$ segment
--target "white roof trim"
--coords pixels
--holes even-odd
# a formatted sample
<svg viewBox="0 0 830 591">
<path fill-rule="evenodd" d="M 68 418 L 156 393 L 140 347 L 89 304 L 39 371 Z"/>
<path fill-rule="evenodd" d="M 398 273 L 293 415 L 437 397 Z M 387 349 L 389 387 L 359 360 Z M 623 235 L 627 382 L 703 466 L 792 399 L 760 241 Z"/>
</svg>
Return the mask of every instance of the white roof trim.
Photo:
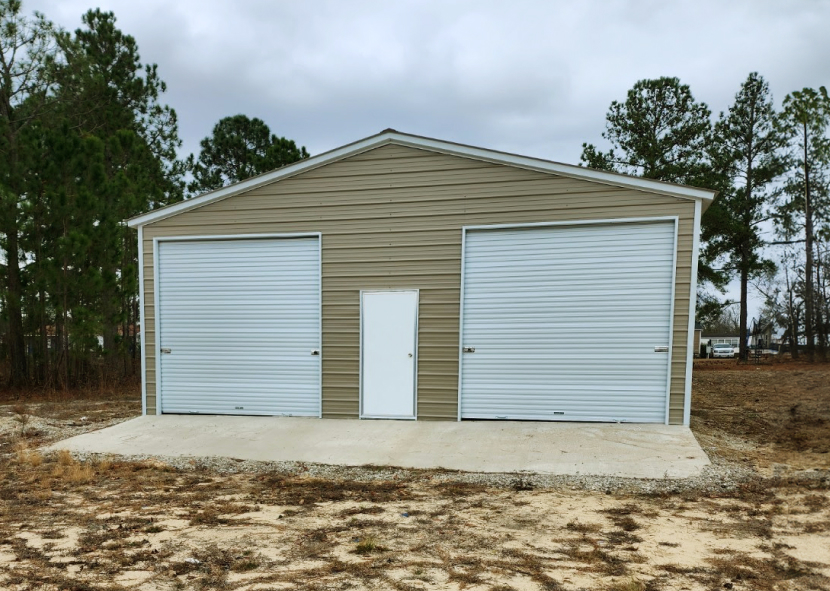
<svg viewBox="0 0 830 591">
<path fill-rule="evenodd" d="M 534 170 L 616 186 L 641 190 L 688 199 L 702 200 L 706 206 L 715 196 L 715 191 L 592 169 L 470 146 L 388 130 L 367 138 L 229 186 L 131 218 L 126 222 L 129 226 L 135 228 L 248 191 L 335 161 L 388 144 L 401 145 Z"/>
</svg>

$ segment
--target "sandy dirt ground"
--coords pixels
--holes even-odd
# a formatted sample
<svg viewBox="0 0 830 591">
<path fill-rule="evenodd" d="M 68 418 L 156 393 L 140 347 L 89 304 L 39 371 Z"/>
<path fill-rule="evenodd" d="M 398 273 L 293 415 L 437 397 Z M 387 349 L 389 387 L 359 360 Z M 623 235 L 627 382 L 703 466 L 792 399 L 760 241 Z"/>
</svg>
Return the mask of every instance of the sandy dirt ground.
<svg viewBox="0 0 830 591">
<path fill-rule="evenodd" d="M 695 375 L 693 428 L 707 452 L 718 461 L 751 467 L 757 476 L 720 492 L 687 490 L 673 494 L 609 494 L 568 487 L 535 490 L 519 477 L 508 488 L 448 482 L 427 471 L 392 480 L 327 480 L 272 472 L 223 474 L 195 465 L 187 471 L 154 461 L 135 462 L 109 458 L 81 461 L 67 453 L 42 455 L 37 446 L 133 416 L 139 408 L 133 396 L 92 394 L 81 400 L 12 400 L 0 409 L 0 588 L 20 590 L 331 589 L 614 590 L 618 591 L 735 589 L 740 590 L 830 589 L 830 480 L 827 444 L 830 437 L 830 367 L 789 364 L 754 367 L 719 362 L 699 362 Z"/>
<path fill-rule="evenodd" d="M 733 360 L 696 360 L 693 377 L 692 428 L 698 440 L 710 455 L 744 463 L 764 474 L 787 472 L 793 470 L 830 469 L 830 365 L 798 363 L 784 360 L 760 364 L 740 364 Z"/>
</svg>

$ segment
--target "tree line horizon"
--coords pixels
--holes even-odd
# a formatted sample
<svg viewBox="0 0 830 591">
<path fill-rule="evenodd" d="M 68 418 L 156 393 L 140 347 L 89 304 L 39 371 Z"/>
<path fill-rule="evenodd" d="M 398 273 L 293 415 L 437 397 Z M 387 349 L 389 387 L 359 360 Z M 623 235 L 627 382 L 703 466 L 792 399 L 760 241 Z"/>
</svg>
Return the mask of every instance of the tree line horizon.
<svg viewBox="0 0 830 591">
<path fill-rule="evenodd" d="M 140 350 L 137 244 L 135 232 L 121 222 L 138 214 L 228 185 L 309 157 L 304 146 L 273 133 L 261 119 L 240 114 L 223 117 L 200 143 L 199 153 L 180 160 L 176 151 L 181 147 L 176 111 L 162 101 L 167 88 L 155 65 L 141 63 L 136 39 L 117 28 L 115 14 L 94 9 L 83 14 L 82 27 L 71 33 L 57 28 L 42 15 L 23 16 L 21 0 L 0 0 L 0 247 L 4 264 L 0 264 L 0 383 L 10 388 L 66 388 L 112 384 L 137 376 Z M 689 87 L 672 77 L 638 81 L 623 100 L 611 102 L 602 136 L 611 147 L 605 152 L 588 142 L 583 145 L 580 165 L 716 190 L 720 193 L 702 221 L 699 315 L 720 322 L 727 306 L 739 304 L 740 333 L 746 335 L 748 286 L 752 282 L 765 299 L 764 313 L 785 328 L 793 342 L 807 341 L 807 356 L 825 358 L 828 344 L 829 199 L 830 172 L 830 100 L 824 87 L 790 92 L 777 112 L 765 80 L 752 72 L 741 86 L 732 105 L 715 119 L 706 104 L 695 100 Z M 735 276 L 741 280 L 740 302 L 725 302 L 715 295 Z M 769 256 L 769 248 L 784 249 L 777 264 Z M 762 227 L 773 228 L 774 244 L 764 238 Z"/>
</svg>

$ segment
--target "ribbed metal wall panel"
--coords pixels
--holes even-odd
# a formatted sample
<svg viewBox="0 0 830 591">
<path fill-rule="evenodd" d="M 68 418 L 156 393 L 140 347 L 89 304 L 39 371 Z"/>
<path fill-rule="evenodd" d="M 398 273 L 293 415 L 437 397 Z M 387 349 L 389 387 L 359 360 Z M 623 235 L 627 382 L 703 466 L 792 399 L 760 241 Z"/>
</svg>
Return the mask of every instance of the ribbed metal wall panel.
<svg viewBox="0 0 830 591">
<path fill-rule="evenodd" d="M 465 242 L 462 347 L 475 347 L 475 352 L 462 353 L 461 418 L 604 421 L 665 422 L 670 353 L 654 351 L 655 346 L 670 346 L 675 238 L 675 222 L 663 222 L 550 226 L 468 231 Z"/>
<path fill-rule="evenodd" d="M 153 245 L 155 238 L 280 233 L 322 233 L 323 415 L 334 419 L 359 417 L 359 290 L 419 289 L 418 419 L 456 420 L 458 416 L 458 362 L 462 227 L 475 225 L 675 216 L 679 218 L 671 409 L 671 422 L 682 424 L 694 205 L 691 201 L 488 163 L 406 147 L 390 145 L 287 179 L 147 225 L 144 229 L 144 287 L 147 353 L 146 385 L 148 413 L 156 413 L 156 318 Z M 468 170 L 463 183 L 455 173 L 446 184 L 446 171 Z M 373 175 L 385 178 L 381 186 L 373 181 Z"/>
<path fill-rule="evenodd" d="M 158 243 L 159 346 L 172 352 L 160 354 L 160 377 L 162 409 L 163 413 L 183 413 L 317 416 L 320 411 L 320 356 L 310 353 L 320 347 L 320 271 L 318 238 L 265 238 L 261 239 L 162 241 Z"/>
</svg>

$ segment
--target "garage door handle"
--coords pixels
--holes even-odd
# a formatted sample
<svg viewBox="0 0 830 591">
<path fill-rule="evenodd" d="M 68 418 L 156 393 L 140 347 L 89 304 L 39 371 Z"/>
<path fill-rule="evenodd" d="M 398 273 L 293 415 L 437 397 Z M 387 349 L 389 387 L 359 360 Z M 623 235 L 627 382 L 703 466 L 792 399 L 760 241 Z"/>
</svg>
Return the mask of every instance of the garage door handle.
<svg viewBox="0 0 830 591">
<path fill-rule="evenodd" d="M 655 346 L 654 349 L 655 352 L 667 352 L 669 351 L 669 347 L 667 346 Z"/>
</svg>

